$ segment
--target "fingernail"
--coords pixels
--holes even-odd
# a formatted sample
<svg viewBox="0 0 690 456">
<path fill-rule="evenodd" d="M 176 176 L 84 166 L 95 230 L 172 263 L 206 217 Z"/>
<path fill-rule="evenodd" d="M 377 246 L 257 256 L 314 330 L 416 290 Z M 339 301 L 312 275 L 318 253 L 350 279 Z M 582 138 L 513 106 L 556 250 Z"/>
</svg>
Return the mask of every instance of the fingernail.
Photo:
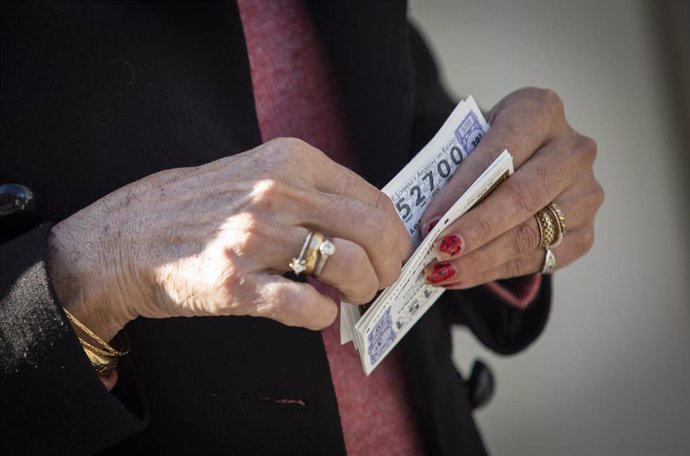
<svg viewBox="0 0 690 456">
<path fill-rule="evenodd" d="M 454 278 L 457 272 L 453 264 L 447 263 L 439 263 L 434 265 L 431 269 L 426 271 L 426 281 L 432 284 L 435 284 Z"/>
<path fill-rule="evenodd" d="M 440 217 L 435 217 L 430 221 L 426 224 L 423 230 L 423 236 L 425 236 L 437 225 L 440 220 Z"/>
<path fill-rule="evenodd" d="M 436 256 L 439 258 L 446 259 L 454 256 L 462 252 L 464 248 L 464 241 L 462 237 L 458 234 L 449 234 L 442 239 L 438 247 L 439 254 Z"/>
</svg>

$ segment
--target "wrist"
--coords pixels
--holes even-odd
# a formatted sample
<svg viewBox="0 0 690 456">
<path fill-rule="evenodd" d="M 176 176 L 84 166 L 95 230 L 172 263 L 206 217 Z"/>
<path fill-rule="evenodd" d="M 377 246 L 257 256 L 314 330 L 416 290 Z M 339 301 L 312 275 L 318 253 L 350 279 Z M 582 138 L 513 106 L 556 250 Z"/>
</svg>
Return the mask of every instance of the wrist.
<svg viewBox="0 0 690 456">
<path fill-rule="evenodd" d="M 48 239 L 48 273 L 55 293 L 61 305 L 85 325 L 105 341 L 110 341 L 125 325 L 136 316 L 128 307 L 118 292 L 117 276 L 107 270 L 107 256 L 93 247 L 100 245 L 96 240 L 79 234 L 71 227 L 69 222 L 65 221 L 51 228 Z M 73 325 L 76 334 L 83 337 L 83 331 Z"/>
</svg>

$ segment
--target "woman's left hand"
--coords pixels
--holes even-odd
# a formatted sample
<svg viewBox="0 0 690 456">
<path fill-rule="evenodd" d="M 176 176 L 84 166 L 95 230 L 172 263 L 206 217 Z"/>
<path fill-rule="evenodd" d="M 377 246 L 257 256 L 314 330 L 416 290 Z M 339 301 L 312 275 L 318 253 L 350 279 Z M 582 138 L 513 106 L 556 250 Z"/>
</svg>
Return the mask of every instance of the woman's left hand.
<svg viewBox="0 0 690 456">
<path fill-rule="evenodd" d="M 571 263 L 589 251 L 593 243 L 594 218 L 604 199 L 603 189 L 594 176 L 593 165 L 597 147 L 593 140 L 578 133 L 566 121 L 562 101 L 553 91 L 529 88 L 516 91 L 499 102 L 489 114 L 490 131 L 450 181 L 428 206 L 422 219 L 425 236 L 435 220 L 442 216 L 491 162 L 506 148 L 513 156 L 515 173 L 476 207 L 445 229 L 435 246 L 438 261 L 426 268 L 425 275 L 429 283 L 450 288 L 465 289 L 496 280 L 527 275 L 541 271 L 545 260 L 545 249 L 540 247 L 540 231 L 535 215 L 543 208 L 553 202 L 559 205 L 566 217 L 567 231 L 560 245 L 552 249 L 559 269 Z"/>
</svg>

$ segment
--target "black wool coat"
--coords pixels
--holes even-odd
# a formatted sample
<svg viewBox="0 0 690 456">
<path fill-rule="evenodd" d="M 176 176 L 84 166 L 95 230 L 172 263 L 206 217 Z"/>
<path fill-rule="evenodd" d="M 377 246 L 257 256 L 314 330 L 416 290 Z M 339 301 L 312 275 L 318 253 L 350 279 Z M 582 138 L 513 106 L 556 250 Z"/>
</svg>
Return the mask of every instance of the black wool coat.
<svg viewBox="0 0 690 456">
<path fill-rule="evenodd" d="M 345 454 L 342 428 L 320 333 L 283 326 L 271 320 L 247 317 L 139 319 L 127 325 L 133 348 L 119 368 L 120 380 L 112 393 L 105 389 L 90 366 L 55 296 L 46 272 L 46 238 L 51 226 L 119 187 L 163 169 L 198 165 L 253 148 L 260 143 L 245 43 L 235 2 L 1 2 L 0 183 L 20 183 L 33 189 L 38 207 L 34 224 L 0 220 L 0 348 L 1 398 L 0 451 L 4 454 Z M 429 52 L 407 21 L 405 2 L 309 2 L 309 11 L 322 38 L 343 96 L 362 175 L 379 188 L 394 176 L 434 133 L 455 105 L 442 90 Z M 542 330 L 549 312 L 550 283 L 547 277 L 535 302 L 525 311 L 515 310 L 481 289 L 446 293 L 398 346 L 407 387 L 428 454 L 473 455 L 485 452 L 473 419 L 465 385 L 451 360 L 451 324 L 467 324 L 484 344 L 498 353 L 515 353 L 530 344 Z M 269 396 L 303 399 L 306 406 L 260 400 Z"/>
</svg>

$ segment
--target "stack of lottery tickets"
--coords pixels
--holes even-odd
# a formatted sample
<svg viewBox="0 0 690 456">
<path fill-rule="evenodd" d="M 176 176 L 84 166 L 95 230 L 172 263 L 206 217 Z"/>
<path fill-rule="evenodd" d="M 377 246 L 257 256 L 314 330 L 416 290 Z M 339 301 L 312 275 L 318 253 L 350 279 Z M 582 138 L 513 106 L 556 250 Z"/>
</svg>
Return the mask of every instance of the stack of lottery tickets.
<svg viewBox="0 0 690 456">
<path fill-rule="evenodd" d="M 352 341 L 359 354 L 365 374 L 370 374 L 446 289 L 426 284 L 424 280 L 424 268 L 435 260 L 433 244 L 444 229 L 470 209 L 513 172 L 512 156 L 505 150 L 483 173 L 443 216 L 422 241 L 420 230 L 420 220 L 425 209 L 436 193 L 440 191 L 482 139 L 489 127 L 473 98 L 469 98 L 459 103 L 434 137 L 382 190 L 393 202 L 414 243 L 415 251 L 405 264 L 397 281 L 378 295 L 374 302 L 367 306 L 358 306 L 342 303 L 340 317 L 341 345 Z"/>
</svg>

